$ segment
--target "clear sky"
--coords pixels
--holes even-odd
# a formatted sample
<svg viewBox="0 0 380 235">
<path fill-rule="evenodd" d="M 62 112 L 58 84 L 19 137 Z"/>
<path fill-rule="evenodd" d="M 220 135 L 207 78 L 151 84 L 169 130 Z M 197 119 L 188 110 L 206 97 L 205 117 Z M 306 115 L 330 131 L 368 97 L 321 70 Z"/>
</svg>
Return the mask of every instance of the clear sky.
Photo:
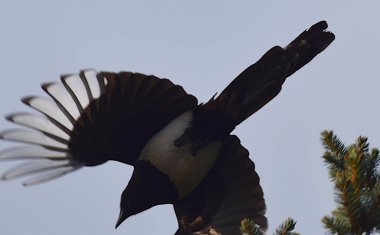
<svg viewBox="0 0 380 235">
<path fill-rule="evenodd" d="M 0 68 L 1 72 L 0 115 L 27 110 L 18 99 L 23 96 L 33 94 L 43 95 L 38 84 L 48 81 L 58 81 L 60 74 L 77 72 L 84 68 L 113 71 L 129 70 L 169 78 L 203 101 L 220 91 L 238 74 L 274 45 L 284 46 L 304 30 L 320 20 L 327 20 L 330 30 L 336 34 L 336 41 L 324 52 L 285 82 L 282 92 L 265 107 L 238 127 L 233 133 L 239 136 L 243 144 L 250 152 L 259 173 L 268 208 L 269 228 L 270 235 L 277 225 L 289 216 L 298 221 L 296 230 L 304 234 L 324 234 L 320 219 L 334 208 L 333 191 L 322 158 L 323 151 L 319 138 L 320 131 L 332 128 L 345 143 L 352 143 L 358 135 L 367 135 L 372 146 L 380 146 L 379 120 L 380 76 L 379 58 L 380 52 L 379 1 L 326 1 L 276 1 L 272 0 L 254 1 L 170 1 L 166 0 L 104 1 L 85 0 L 79 1 L 27 1 L 1 0 L 0 5 Z M 15 234 L 19 235 L 42 234 L 66 235 L 71 234 L 164 234 L 173 234 L 177 226 L 172 206 L 159 206 L 131 218 L 115 231 L 114 227 L 119 211 L 120 196 L 131 175 L 132 167 L 110 162 L 95 168 L 86 168 L 54 181 L 34 187 L 23 188 L 20 180 L 0 184 L 0 234 Z M 14 164 L 6 162 L 0 164 L 0 172 Z M 12 126 L 2 119 L 0 123 L 2 129 Z M 11 144 L 0 142 L 1 149 Z"/>
</svg>

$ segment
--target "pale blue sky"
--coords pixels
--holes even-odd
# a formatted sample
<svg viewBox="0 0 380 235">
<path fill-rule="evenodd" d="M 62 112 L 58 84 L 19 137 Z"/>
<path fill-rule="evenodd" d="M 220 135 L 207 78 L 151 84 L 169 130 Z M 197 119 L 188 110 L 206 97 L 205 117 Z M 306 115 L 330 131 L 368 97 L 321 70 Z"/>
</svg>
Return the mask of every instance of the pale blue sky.
<svg viewBox="0 0 380 235">
<path fill-rule="evenodd" d="M 0 89 L 0 117 L 13 111 L 28 110 L 19 102 L 20 97 L 31 94 L 42 94 L 39 84 L 46 81 L 58 81 L 60 74 L 77 72 L 84 68 L 115 71 L 130 70 L 169 78 L 203 101 L 207 101 L 216 92 L 220 91 L 240 72 L 255 61 L 266 51 L 274 45 L 284 46 L 304 30 L 320 20 L 327 20 L 331 31 L 336 34 L 336 41 L 324 52 L 286 82 L 279 96 L 234 131 L 251 154 L 261 178 L 268 209 L 269 229 L 271 234 L 277 225 L 289 216 L 298 221 L 296 229 L 303 234 L 324 234 L 320 219 L 334 208 L 332 185 L 327 176 L 327 171 L 321 158 L 323 151 L 319 139 L 319 133 L 325 129 L 332 129 L 347 143 L 352 143 L 359 134 L 368 136 L 371 146 L 380 146 L 379 122 L 380 118 L 379 106 L 380 71 L 379 67 L 380 43 L 380 3 L 376 1 L 293 1 L 159 1 L 43 1 L 39 0 L 27 1 L 1 0 L 0 5 L 0 64 L 2 85 Z M 171 206 L 159 206 L 131 218 L 115 231 L 114 226 L 118 215 L 120 194 L 128 182 L 132 171 L 132 167 L 110 162 L 99 167 L 83 169 L 58 180 L 38 186 L 26 188 L 21 186 L 21 181 L 0 183 L 0 234 L 15 234 L 19 235 L 42 234 L 66 235 L 71 234 L 173 234 L 177 226 Z M 1 129 L 12 126 L 1 118 Z M 1 172 L 13 164 L 0 163 Z M 2 142 L 0 147 L 11 146 Z"/>
</svg>

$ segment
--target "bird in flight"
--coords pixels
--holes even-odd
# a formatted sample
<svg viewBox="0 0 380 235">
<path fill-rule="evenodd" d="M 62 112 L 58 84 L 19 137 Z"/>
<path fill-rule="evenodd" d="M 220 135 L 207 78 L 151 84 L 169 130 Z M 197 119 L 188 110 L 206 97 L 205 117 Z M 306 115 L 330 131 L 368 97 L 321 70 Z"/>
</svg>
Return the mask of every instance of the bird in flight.
<svg viewBox="0 0 380 235">
<path fill-rule="evenodd" d="M 169 80 L 132 72 L 124 72 L 116 73 L 85 70 L 78 74 L 61 76 L 61 83 L 46 83 L 41 86 L 50 97 L 31 96 L 23 98 L 22 102 L 38 112 L 19 112 L 8 115 L 6 119 L 16 124 L 28 128 L 8 129 L 0 133 L 2 139 L 26 144 L 2 150 L 0 154 L 0 160 L 17 160 L 22 162 L 4 173 L 1 179 L 6 180 L 29 176 L 23 185 L 33 185 L 57 178 L 86 166 L 96 166 L 111 160 L 131 165 L 134 169 L 131 179 L 121 195 L 120 212 L 116 227 L 129 217 L 159 204 L 173 204 L 178 223 L 177 235 L 194 234 L 215 234 L 232 235 L 239 234 L 240 220 L 247 218 L 253 221 L 264 230 L 267 228 L 266 208 L 262 190 L 254 164 L 249 158 L 249 153 L 240 143 L 239 138 L 231 134 L 235 127 L 266 104 L 278 94 L 285 80 L 326 48 L 335 38 L 334 34 L 327 31 L 327 22 L 321 21 L 302 33 L 286 47 L 274 46 L 256 62 L 241 73 L 216 97 L 212 97 L 208 102 L 199 104 L 195 97 L 186 93 L 182 87 L 174 84 Z"/>
</svg>

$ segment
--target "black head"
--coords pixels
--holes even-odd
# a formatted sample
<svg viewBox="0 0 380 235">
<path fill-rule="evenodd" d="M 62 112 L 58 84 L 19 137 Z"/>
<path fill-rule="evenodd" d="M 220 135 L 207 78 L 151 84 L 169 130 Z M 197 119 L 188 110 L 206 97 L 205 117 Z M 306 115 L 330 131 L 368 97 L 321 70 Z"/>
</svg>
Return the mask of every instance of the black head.
<svg viewBox="0 0 380 235">
<path fill-rule="evenodd" d="M 173 183 L 172 183 L 167 175 L 161 172 L 149 162 L 145 161 L 140 161 L 136 163 L 134 171 L 128 185 L 121 195 L 120 210 L 120 214 L 116 224 L 116 228 L 126 219 L 131 216 L 139 213 L 157 205 L 166 204 L 171 204 L 178 200 L 178 193 Z"/>
</svg>

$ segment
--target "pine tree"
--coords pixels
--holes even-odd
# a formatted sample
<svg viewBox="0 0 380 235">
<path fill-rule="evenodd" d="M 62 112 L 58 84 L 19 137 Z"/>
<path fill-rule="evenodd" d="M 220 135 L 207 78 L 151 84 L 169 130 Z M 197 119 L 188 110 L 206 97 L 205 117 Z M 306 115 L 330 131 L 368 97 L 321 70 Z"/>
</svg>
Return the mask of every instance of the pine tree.
<svg viewBox="0 0 380 235">
<path fill-rule="evenodd" d="M 345 146 L 332 131 L 325 131 L 321 133 L 321 138 L 325 151 L 323 157 L 329 172 L 329 176 L 335 187 L 335 199 L 338 207 L 329 216 L 325 216 L 322 221 L 329 234 L 348 235 L 358 235 L 380 233 L 380 172 L 379 168 L 380 162 L 380 156 L 378 148 L 369 149 L 369 145 L 366 137 L 359 136 L 354 144 Z M 248 219 L 241 221 L 241 235 L 263 235 L 264 233 L 258 226 Z M 276 229 L 275 235 L 300 235 L 293 231 L 296 223 L 290 217 Z"/>
<path fill-rule="evenodd" d="M 330 216 L 325 216 L 322 221 L 326 229 L 332 234 L 346 235 L 349 234 L 369 234 L 380 231 L 380 182 L 379 165 L 380 161 L 379 150 L 375 148 L 369 150 L 369 145 L 366 137 L 358 137 L 355 143 L 346 147 L 332 131 L 324 131 L 321 135 L 321 140 L 326 151 L 323 156 L 328 168 L 330 180 L 335 184 L 335 198 L 337 207 Z"/>
</svg>

